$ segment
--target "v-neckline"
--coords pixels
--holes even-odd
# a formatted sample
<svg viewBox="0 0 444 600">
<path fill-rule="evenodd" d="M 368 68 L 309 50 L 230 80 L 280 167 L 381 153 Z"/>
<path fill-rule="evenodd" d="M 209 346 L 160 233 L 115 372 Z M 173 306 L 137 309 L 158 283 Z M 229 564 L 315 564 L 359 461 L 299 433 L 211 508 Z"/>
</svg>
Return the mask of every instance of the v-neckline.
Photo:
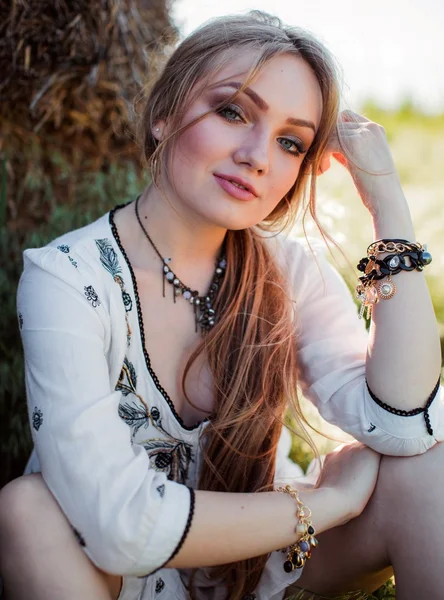
<svg viewBox="0 0 444 600">
<path fill-rule="evenodd" d="M 209 416 L 202 420 L 191 426 L 187 426 L 183 421 L 181 417 L 177 412 L 169 394 L 162 385 L 152 366 L 150 356 L 147 350 L 145 340 L 145 332 L 143 318 L 136 277 L 130 261 L 123 246 L 114 220 L 114 216 L 117 211 L 128 204 L 123 204 L 115 207 L 109 213 L 109 224 L 111 231 L 113 237 L 130 273 L 137 310 L 138 325 L 141 344 L 145 360 L 147 370 L 155 386 L 166 401 L 170 409 L 173 416 L 181 427 L 186 431 L 193 431 L 201 427 L 201 425 L 209 421 Z"/>
</svg>

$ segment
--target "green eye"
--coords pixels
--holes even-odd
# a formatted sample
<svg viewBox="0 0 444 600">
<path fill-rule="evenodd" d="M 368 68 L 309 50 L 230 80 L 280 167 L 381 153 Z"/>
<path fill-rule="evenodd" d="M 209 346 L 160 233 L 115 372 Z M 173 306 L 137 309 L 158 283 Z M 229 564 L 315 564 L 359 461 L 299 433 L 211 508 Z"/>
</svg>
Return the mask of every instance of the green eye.
<svg viewBox="0 0 444 600">
<path fill-rule="evenodd" d="M 226 117 L 232 120 L 234 120 L 239 116 L 235 111 L 230 109 L 226 109 L 224 112 Z"/>
<path fill-rule="evenodd" d="M 244 118 L 239 110 L 232 106 L 227 106 L 218 110 L 217 112 L 220 116 L 228 121 L 233 122 L 243 122 Z"/>
<path fill-rule="evenodd" d="M 282 141 L 282 145 L 287 149 L 290 150 L 294 145 L 294 143 L 287 139 L 283 139 Z"/>
<path fill-rule="evenodd" d="M 294 140 L 287 138 L 277 138 L 280 144 L 285 151 L 294 156 L 298 156 L 305 151 L 300 141 L 299 143 Z"/>
</svg>

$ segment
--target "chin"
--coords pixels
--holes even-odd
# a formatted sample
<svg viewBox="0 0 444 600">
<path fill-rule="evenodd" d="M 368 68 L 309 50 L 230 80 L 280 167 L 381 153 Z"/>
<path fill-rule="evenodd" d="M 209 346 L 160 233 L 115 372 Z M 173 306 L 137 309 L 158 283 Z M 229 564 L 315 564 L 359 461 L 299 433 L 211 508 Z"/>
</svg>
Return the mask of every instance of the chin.
<svg viewBox="0 0 444 600">
<path fill-rule="evenodd" d="M 258 225 L 269 213 L 265 215 L 260 214 L 251 206 L 237 206 L 235 207 L 231 206 L 226 210 L 208 211 L 205 215 L 206 220 L 210 222 L 215 226 L 225 229 L 234 231 L 246 229 Z"/>
<path fill-rule="evenodd" d="M 229 218 L 222 218 L 212 220 L 213 224 L 224 229 L 235 231 L 246 229 L 257 225 L 260 221 L 249 219 L 241 219 L 234 217 Z"/>
</svg>

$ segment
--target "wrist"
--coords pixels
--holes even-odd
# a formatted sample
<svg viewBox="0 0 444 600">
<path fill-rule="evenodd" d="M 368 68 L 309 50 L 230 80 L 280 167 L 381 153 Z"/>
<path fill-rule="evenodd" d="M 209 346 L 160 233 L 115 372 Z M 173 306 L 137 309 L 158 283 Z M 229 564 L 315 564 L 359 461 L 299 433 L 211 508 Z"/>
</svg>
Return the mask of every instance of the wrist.
<svg viewBox="0 0 444 600">
<path fill-rule="evenodd" d="M 334 488 L 326 487 L 320 487 L 310 490 L 301 490 L 299 494 L 301 499 L 311 510 L 313 526 L 318 534 L 322 532 L 347 522 L 356 516 L 353 511 L 349 501 L 347 495 Z"/>
<path fill-rule="evenodd" d="M 369 211 L 373 219 L 375 228 L 379 226 L 384 226 L 387 222 L 391 222 L 395 223 L 401 221 L 401 225 L 405 222 L 406 226 L 411 223 L 411 218 L 408 203 L 397 175 L 396 173 L 392 175 L 374 177 L 359 184 L 355 181 L 358 192 L 365 206 Z"/>
<path fill-rule="evenodd" d="M 385 239 L 399 239 L 401 238 L 411 242 L 416 241 L 415 233 L 412 221 L 409 214 L 406 214 L 402 212 L 394 213 L 393 212 L 389 214 L 379 214 L 373 217 L 374 240 Z"/>
<path fill-rule="evenodd" d="M 375 239 L 381 239 L 402 238 L 412 242 L 415 241 L 415 234 L 412 220 L 408 204 L 403 194 L 400 196 L 395 195 L 391 198 L 383 202 L 379 202 L 376 210 L 372 212 L 374 233 Z"/>
</svg>

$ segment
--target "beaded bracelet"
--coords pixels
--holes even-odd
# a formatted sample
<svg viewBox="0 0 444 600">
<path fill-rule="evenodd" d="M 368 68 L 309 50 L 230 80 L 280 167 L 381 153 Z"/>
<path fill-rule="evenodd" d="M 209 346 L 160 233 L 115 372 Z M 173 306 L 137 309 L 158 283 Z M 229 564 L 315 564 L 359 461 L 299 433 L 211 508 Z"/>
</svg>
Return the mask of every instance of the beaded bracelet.
<svg viewBox="0 0 444 600">
<path fill-rule="evenodd" d="M 370 244 L 367 249 L 367 257 L 361 259 L 356 268 L 365 274 L 359 278 L 359 283 L 356 289 L 357 298 L 362 302 L 358 318 L 362 318 L 365 310 L 367 319 L 371 318 L 372 308 L 379 300 L 386 300 L 392 298 L 396 292 L 396 287 L 391 277 L 403 271 L 422 271 L 424 267 L 431 263 L 432 257 L 426 246 L 416 242 L 411 242 L 401 239 L 381 239 Z M 392 252 L 382 259 L 377 259 L 378 254 Z M 375 283 L 385 278 L 385 282 Z"/>
<path fill-rule="evenodd" d="M 422 271 L 424 267 L 432 262 L 432 258 L 430 253 L 426 251 L 410 250 L 394 254 L 388 254 L 385 258 L 378 260 L 374 254 L 362 259 L 357 266 L 359 271 L 364 272 L 364 276 L 359 279 L 378 280 L 390 274 L 399 274 L 402 270 L 411 271 L 415 270 Z"/>
<path fill-rule="evenodd" d="M 292 489 L 289 485 L 283 487 L 279 487 L 276 491 L 285 493 L 291 496 L 297 502 L 297 510 L 296 515 L 299 521 L 294 531 L 301 536 L 296 543 L 284 549 L 283 552 L 286 553 L 286 560 L 283 565 L 284 571 L 289 573 L 296 569 L 302 568 L 307 560 L 311 558 L 311 548 L 318 547 L 318 540 L 314 537 L 315 531 L 311 519 L 311 511 L 300 499 L 297 490 Z"/>
</svg>

